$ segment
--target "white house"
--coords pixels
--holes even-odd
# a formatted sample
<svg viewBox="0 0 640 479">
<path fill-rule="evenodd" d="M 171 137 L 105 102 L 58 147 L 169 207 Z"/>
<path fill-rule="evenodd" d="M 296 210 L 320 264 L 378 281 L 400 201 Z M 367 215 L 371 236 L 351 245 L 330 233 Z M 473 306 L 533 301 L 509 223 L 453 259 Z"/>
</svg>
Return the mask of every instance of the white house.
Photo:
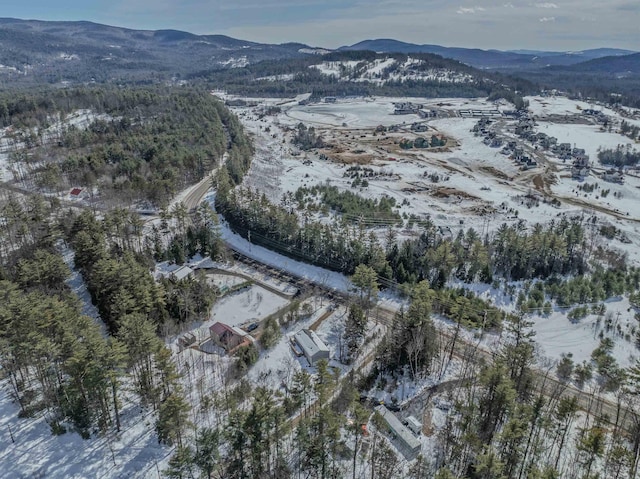
<svg viewBox="0 0 640 479">
<path fill-rule="evenodd" d="M 314 365 L 318 360 L 323 359 L 329 360 L 330 352 L 328 347 L 324 343 L 313 330 L 303 329 L 294 335 L 294 337 L 296 342 L 311 365 Z"/>
<path fill-rule="evenodd" d="M 383 418 L 387 424 L 392 438 L 391 440 L 395 447 L 410 461 L 416 458 L 420 452 L 421 448 L 421 443 L 407 427 L 403 425 L 397 417 L 383 405 L 379 405 L 375 409 Z"/>
</svg>

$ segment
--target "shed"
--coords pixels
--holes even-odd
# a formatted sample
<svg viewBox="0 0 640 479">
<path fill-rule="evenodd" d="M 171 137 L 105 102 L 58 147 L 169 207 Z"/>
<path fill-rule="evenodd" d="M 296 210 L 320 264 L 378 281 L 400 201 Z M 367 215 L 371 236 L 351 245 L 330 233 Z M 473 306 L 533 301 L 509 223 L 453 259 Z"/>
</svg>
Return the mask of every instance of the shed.
<svg viewBox="0 0 640 479">
<path fill-rule="evenodd" d="M 85 197 L 85 190 L 81 188 L 75 187 L 69 191 L 69 197 L 72 199 L 80 199 Z"/>
<path fill-rule="evenodd" d="M 422 430 L 422 423 L 417 419 L 413 416 L 408 416 L 406 419 L 406 423 L 408 428 L 416 434 L 420 434 Z"/>
<path fill-rule="evenodd" d="M 410 461 L 416 458 L 420 452 L 421 448 L 421 443 L 412 433 L 407 427 L 403 425 L 397 417 L 383 405 L 379 405 L 375 409 L 383 418 L 387 424 L 389 431 L 391 434 L 391 440 L 395 447 L 404 455 L 406 459 Z"/>
<path fill-rule="evenodd" d="M 330 355 L 329 349 L 321 339 L 317 335 L 313 330 L 303 329 L 294 335 L 295 340 L 296 342 L 311 365 L 314 365 L 318 360 L 323 359 L 329 360 Z"/>
</svg>

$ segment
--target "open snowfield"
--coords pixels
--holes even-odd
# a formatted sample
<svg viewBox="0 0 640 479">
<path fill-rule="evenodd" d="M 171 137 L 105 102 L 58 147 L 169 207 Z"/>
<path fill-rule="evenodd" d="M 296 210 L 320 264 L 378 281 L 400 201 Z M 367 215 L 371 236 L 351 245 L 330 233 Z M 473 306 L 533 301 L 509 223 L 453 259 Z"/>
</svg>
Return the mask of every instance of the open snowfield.
<svg viewBox="0 0 640 479">
<path fill-rule="evenodd" d="M 595 125 L 582 125 L 560 124 L 545 122 L 541 122 L 535 130 L 557 138 L 559 143 L 568 143 L 579 148 L 583 148 L 593 161 L 597 161 L 597 154 L 599 149 L 614 149 L 619 145 L 633 145 L 633 141 L 626 137 L 617 133 L 612 133 L 601 131 L 599 127 Z"/>
<path fill-rule="evenodd" d="M 632 335 L 626 339 L 622 336 L 629 333 L 638 324 L 630 310 L 628 299 L 615 298 L 605 302 L 607 310 L 613 317 L 613 324 L 612 329 L 608 331 L 604 323 L 606 318 L 589 315 L 580 321 L 569 321 L 566 317 L 566 311 L 555 311 L 547 317 L 536 315 L 532 317 L 534 321 L 533 329 L 536 333 L 535 339 L 540 345 L 542 354 L 553 360 L 560 360 L 562 354 L 572 353 L 574 362 L 590 361 L 592 351 L 598 347 L 601 335 L 613 339 L 615 344 L 612 354 L 617 360 L 620 366 L 628 367 L 635 363 L 635 359 L 640 356 Z M 620 332 L 616 331 L 619 325 Z"/>
<path fill-rule="evenodd" d="M 333 104 L 323 104 L 297 105 L 290 108 L 286 113 L 287 119 L 282 120 L 294 126 L 301 121 L 307 124 L 318 127 L 367 128 L 373 128 L 381 124 L 387 126 L 399 123 L 416 121 L 420 118 L 416 115 L 393 115 L 394 108 L 393 103 L 402 100 L 398 99 L 382 98 L 383 99 L 369 100 L 356 99 L 350 100 L 342 100 Z"/>
<path fill-rule="evenodd" d="M 617 113 L 609 108 L 596 104 L 578 100 L 574 100 L 561 96 L 550 96 L 546 97 L 532 96 L 523 98 L 529 102 L 529 109 L 535 116 L 560 115 L 570 115 L 579 114 L 584 110 L 591 109 L 604 112 L 604 114 L 617 117 Z"/>
<path fill-rule="evenodd" d="M 417 150 L 400 150 L 393 142 L 418 136 L 409 130 L 409 125 L 417 120 L 417 115 L 393 115 L 393 102 L 405 101 L 421 103 L 427 108 L 449 109 L 450 114 L 463 109 L 508 109 L 507 105 L 479 99 L 353 98 L 339 101 L 334 104 L 289 105 L 281 114 L 259 119 L 246 109 L 236 110 L 249 131 L 255 134 L 258 152 L 245 183 L 264 192 L 272 201 L 279 202 L 284 193 L 292 193 L 302 186 L 310 186 L 328 181 L 344 189 L 350 189 L 351 179 L 344 176 L 349 165 L 348 158 L 359 158 L 356 154 L 341 160 L 321 160 L 316 152 L 295 153 L 296 149 L 281 138 L 290 139 L 287 128 L 293 128 L 301 121 L 315 129 L 333 147 L 322 150 L 331 158 L 336 144 L 349 151 L 362 151 L 360 158 L 374 168 L 393 173 L 393 177 L 371 179 L 368 188 L 358 188 L 357 193 L 368 198 L 385 194 L 395 198 L 400 205 L 406 199 L 410 204 L 397 208 L 400 213 L 414 214 L 419 217 L 429 214 L 437 225 L 451 229 L 454 235 L 461 228 L 472 226 L 478 230 L 492 231 L 499 226 L 522 218 L 530 222 L 546 222 L 562 214 L 579 214 L 592 204 L 601 206 L 602 221 L 618 221 L 629 212 L 630 220 L 640 219 L 635 207 L 638 188 L 635 179 L 629 175 L 627 185 L 609 184 L 592 175 L 587 181 L 600 181 L 602 189 L 609 189 L 611 194 L 606 198 L 597 198 L 595 193 L 585 200 L 575 193 L 579 183 L 570 178 L 569 166 L 552 155 L 527 147 L 527 151 L 544 160 L 540 167 L 524 172 L 516 162 L 499 153 L 499 148 L 491 148 L 470 131 L 478 120 L 455 117 L 430 119 L 425 122 L 430 128 L 424 135 L 441 134 L 449 139 L 445 151 Z M 566 142 L 585 149 L 594 161 L 599 148 L 613 148 L 631 143 L 629 139 L 615 132 L 602 132 L 597 124 L 563 124 L 540 121 L 535 130 L 556 136 L 559 142 Z M 531 103 L 556 101 L 553 112 L 571 110 L 580 114 L 574 101 L 562 98 L 545 98 L 531 97 Z M 560 206 L 552 206 L 541 201 L 525 201 L 524 197 L 532 192 L 562 201 Z M 371 131 L 378 125 L 399 125 L 399 132 L 374 136 Z M 499 120 L 506 139 L 512 139 L 514 120 Z M 448 178 L 435 185 L 423 176 L 434 173 Z M 618 120 L 620 116 L 612 110 L 604 109 Z M 599 166 L 594 172 L 599 173 L 605 170 Z M 613 192 L 619 190 L 620 195 L 614 198 Z M 398 161 L 388 161 L 391 156 Z"/>
</svg>

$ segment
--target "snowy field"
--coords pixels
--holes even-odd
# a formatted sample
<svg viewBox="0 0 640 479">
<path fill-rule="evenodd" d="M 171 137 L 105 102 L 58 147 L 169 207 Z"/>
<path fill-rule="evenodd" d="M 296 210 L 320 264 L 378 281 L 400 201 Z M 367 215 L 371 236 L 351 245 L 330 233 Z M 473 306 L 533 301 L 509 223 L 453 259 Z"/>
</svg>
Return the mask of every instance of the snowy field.
<svg viewBox="0 0 640 479">
<path fill-rule="evenodd" d="M 529 109 L 535 116 L 562 115 L 570 115 L 579 114 L 584 110 L 591 109 L 604 112 L 604 114 L 617 117 L 618 113 L 609 108 L 604 107 L 596 104 L 578 100 L 574 100 L 561 96 L 550 96 L 546 97 L 532 96 L 523 98 L 529 102 Z"/>
<path fill-rule="evenodd" d="M 207 280 L 210 285 L 215 286 L 222 291 L 224 291 L 237 285 L 241 284 L 246 281 L 246 280 L 238 276 L 231 275 L 217 274 L 207 274 L 206 276 Z"/>
<path fill-rule="evenodd" d="M 533 152 L 544 160 L 541 167 L 524 173 L 513 160 L 486 145 L 470 131 L 478 120 L 455 117 L 429 119 L 427 136 L 437 132 L 450 140 L 445 151 L 394 150 L 393 142 L 371 134 L 376 125 L 400 125 L 400 133 L 385 135 L 392 139 L 412 136 L 408 126 L 419 118 L 415 115 L 393 115 L 393 102 L 409 101 L 451 112 L 466 109 L 508 109 L 509 105 L 477 99 L 361 98 L 339 100 L 334 104 L 288 105 L 280 115 L 259 119 L 246 109 L 236 110 L 248 130 L 256 136 L 257 153 L 246 183 L 266 193 L 272 201 L 279 202 L 284 194 L 293 193 L 299 188 L 328 182 L 342 189 L 354 191 L 345 172 L 350 165 L 337 161 L 321 160 L 315 152 L 296 153 L 288 141 L 283 143 L 282 138 L 291 139 L 289 131 L 301 121 L 312 127 L 328 141 L 339 143 L 345 148 L 363 150 L 369 159 L 368 167 L 393 173 L 390 178 L 369 180 L 369 187 L 354 190 L 361 196 L 376 198 L 383 194 L 393 197 L 399 205 L 405 200 L 409 203 L 398 207 L 397 212 L 429 217 L 453 237 L 459 230 L 473 227 L 481 233 L 490 233 L 505 222 L 546 223 L 563 215 L 597 215 L 596 227 L 613 223 L 630 242 L 610 241 L 595 235 L 593 243 L 627 253 L 632 264 L 640 265 L 638 210 L 640 179 L 628 175 L 624 185 L 608 183 L 593 174 L 581 183 L 571 179 L 567 167 L 553 155 L 540 151 Z M 548 317 L 532 316 L 542 359 L 556 362 L 562 353 L 572 353 L 576 361 L 588 359 L 598 344 L 603 327 L 602 320 L 592 315 L 574 323 L 568 320 L 565 311 L 556 310 Z M 534 130 L 546 133 L 585 150 L 595 161 L 599 149 L 629 144 L 631 140 L 615 132 L 604 132 L 598 124 L 574 124 L 539 121 Z M 583 117 L 582 110 L 592 108 L 611 116 L 614 124 L 622 120 L 620 114 L 610 109 L 563 98 L 530 97 L 531 111 L 536 116 L 561 115 Z M 617 316 L 619 311 L 622 334 L 604 331 L 603 335 L 617 339 L 614 354 L 621 365 L 629 365 L 637 354 L 635 346 L 623 337 L 632 330 L 627 299 L 608 301 L 606 310 Z M 297 271 L 307 268 L 245 243 L 245 252 L 253 247 L 260 259 L 287 269 L 289 263 Z M 513 299 L 485 285 L 481 296 L 504 308 L 514 310 Z M 507 139 L 513 139 L 514 120 L 503 119 L 498 122 Z M 433 172 L 447 178 L 434 186 L 424 176 Z M 223 228 L 225 239 L 239 245 L 245 241 Z M 487 335 L 483 341 L 488 349 L 495 347 L 501 339 Z M 540 200 L 545 194 L 561 200 L 560 206 L 553 206 Z M 584 193 L 577 188 L 582 185 L 595 183 L 599 186 L 593 193 Z M 545 181 L 545 190 L 537 192 L 542 176 L 554 179 Z M 524 198 L 533 191 L 538 195 L 533 204 Z M 399 237 L 411 237 L 412 230 L 399 231 Z M 607 197 L 601 197 L 600 192 L 609 189 Z M 378 235 L 384 234 L 384 229 L 374 230 Z M 596 164 L 596 173 L 605 170 Z M 387 161 L 392 155 L 397 161 Z M 441 194 L 445 187 L 448 195 Z"/>
</svg>

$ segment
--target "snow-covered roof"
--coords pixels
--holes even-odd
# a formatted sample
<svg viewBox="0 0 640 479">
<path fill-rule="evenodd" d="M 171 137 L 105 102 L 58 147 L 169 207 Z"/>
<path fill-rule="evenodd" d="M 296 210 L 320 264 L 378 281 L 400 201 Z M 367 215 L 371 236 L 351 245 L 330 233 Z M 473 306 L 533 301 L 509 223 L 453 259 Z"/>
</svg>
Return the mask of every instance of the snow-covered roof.
<svg viewBox="0 0 640 479">
<path fill-rule="evenodd" d="M 171 275 L 177 280 L 181 280 L 186 278 L 192 275 L 193 273 L 193 269 L 185 265 L 180 267 L 172 272 Z"/>
<path fill-rule="evenodd" d="M 319 353 L 329 353 L 329 349 L 313 330 L 304 329 L 296 333 L 294 337 L 296 341 L 302 349 L 307 358 L 314 358 Z"/>
<path fill-rule="evenodd" d="M 383 405 L 379 405 L 375 409 L 385 420 L 392 431 L 402 442 L 405 447 L 409 449 L 410 452 L 415 452 L 420 450 L 421 446 L 420 442 L 407 427 L 404 426 L 396 416 Z"/>
<path fill-rule="evenodd" d="M 407 426 L 415 432 L 419 432 L 422 428 L 422 423 L 413 416 L 409 416 L 406 418 Z"/>
</svg>

